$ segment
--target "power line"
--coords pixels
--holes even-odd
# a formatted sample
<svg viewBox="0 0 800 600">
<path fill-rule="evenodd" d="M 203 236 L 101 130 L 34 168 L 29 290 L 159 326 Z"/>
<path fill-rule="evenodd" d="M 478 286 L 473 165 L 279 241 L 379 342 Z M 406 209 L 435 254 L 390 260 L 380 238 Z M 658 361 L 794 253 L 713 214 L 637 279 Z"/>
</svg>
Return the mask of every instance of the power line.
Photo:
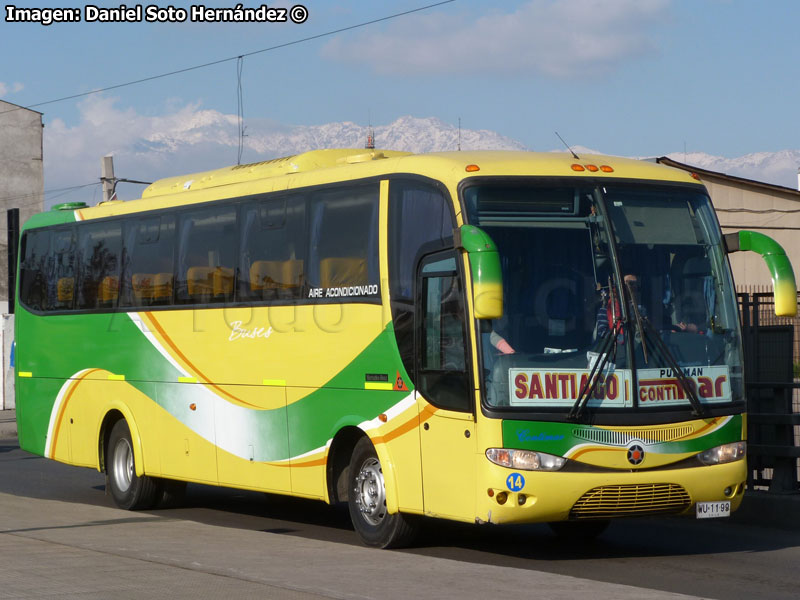
<svg viewBox="0 0 800 600">
<path fill-rule="evenodd" d="M 57 197 L 76 190 L 92 186 L 99 185 L 99 182 L 94 182 L 85 184 L 61 188 L 57 188 L 49 190 L 44 190 L 42 193 L 36 192 L 14 196 L 0 197 L 0 201 L 4 202 L 10 200 L 17 200 L 38 197 L 61 192 Z"/>
<path fill-rule="evenodd" d="M 209 67 L 255 55 L 272 51 L 331 36 L 419 12 L 457 1 L 455 0 L 444 0 L 439 2 L 349 26 L 250 52 L 193 66 L 114 85 L 33 104 L 26 106 L 21 106 L 0 112 L 0 115 L 18 110 L 34 108 L 104 92 L 155 80 Z"/>
</svg>

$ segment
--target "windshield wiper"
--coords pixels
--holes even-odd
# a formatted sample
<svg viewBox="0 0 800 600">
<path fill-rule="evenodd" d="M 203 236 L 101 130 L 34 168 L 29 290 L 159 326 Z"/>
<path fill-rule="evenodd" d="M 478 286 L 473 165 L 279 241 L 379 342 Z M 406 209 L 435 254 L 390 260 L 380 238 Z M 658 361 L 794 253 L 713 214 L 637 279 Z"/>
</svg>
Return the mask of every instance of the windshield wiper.
<svg viewBox="0 0 800 600">
<path fill-rule="evenodd" d="M 616 359 L 616 341 L 618 325 L 621 321 L 615 318 L 613 322 L 601 340 L 598 357 L 578 397 L 567 415 L 567 420 L 576 421 L 581 415 L 593 393 L 600 379 L 600 375 L 608 362 L 611 355 L 612 346 L 614 351 L 613 354 Z"/>
<path fill-rule="evenodd" d="M 656 346 L 666 361 L 669 367 L 675 375 L 681 387 L 684 391 L 693 409 L 693 414 L 699 417 L 705 417 L 707 413 L 706 409 L 697 397 L 693 383 L 684 373 L 682 369 L 678 366 L 676 360 L 667 346 L 661 338 L 658 332 L 647 318 L 643 318 L 642 321 L 647 327 L 647 329 L 651 334 Z"/>
<path fill-rule="evenodd" d="M 639 310 L 636 297 L 633 292 L 631 281 L 625 281 L 629 301 L 634 314 L 636 326 L 641 340 L 643 356 L 646 365 L 648 362 L 647 346 L 642 323 L 643 319 Z"/>
</svg>

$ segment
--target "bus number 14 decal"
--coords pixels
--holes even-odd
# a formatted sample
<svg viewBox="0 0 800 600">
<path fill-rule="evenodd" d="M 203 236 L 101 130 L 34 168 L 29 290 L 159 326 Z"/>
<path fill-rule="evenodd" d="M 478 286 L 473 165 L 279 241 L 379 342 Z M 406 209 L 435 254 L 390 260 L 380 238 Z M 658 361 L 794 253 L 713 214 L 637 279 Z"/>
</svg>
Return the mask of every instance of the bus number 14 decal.
<svg viewBox="0 0 800 600">
<path fill-rule="evenodd" d="M 517 492 L 521 491 L 524 487 L 525 483 L 525 479 L 521 474 L 517 473 L 513 473 L 508 476 L 506 483 L 509 490 L 513 492 Z"/>
</svg>

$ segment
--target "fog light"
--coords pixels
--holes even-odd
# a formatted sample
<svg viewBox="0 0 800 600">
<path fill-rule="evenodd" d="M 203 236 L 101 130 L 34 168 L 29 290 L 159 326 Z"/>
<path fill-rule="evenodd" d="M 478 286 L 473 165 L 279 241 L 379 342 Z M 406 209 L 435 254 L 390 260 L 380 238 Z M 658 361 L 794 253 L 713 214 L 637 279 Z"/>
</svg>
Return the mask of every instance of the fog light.
<svg viewBox="0 0 800 600">
<path fill-rule="evenodd" d="M 527 497 L 523 494 L 519 494 L 518 497 L 518 504 L 521 506 L 525 504 L 527 499 Z"/>
<path fill-rule="evenodd" d="M 734 490 L 729 486 L 724 489 L 724 492 L 723 492 L 726 497 L 729 497 L 733 495 Z"/>
<path fill-rule="evenodd" d="M 506 502 L 508 498 L 508 496 L 507 492 L 503 491 L 499 492 L 496 496 L 496 500 L 500 505 L 504 505 Z"/>
</svg>

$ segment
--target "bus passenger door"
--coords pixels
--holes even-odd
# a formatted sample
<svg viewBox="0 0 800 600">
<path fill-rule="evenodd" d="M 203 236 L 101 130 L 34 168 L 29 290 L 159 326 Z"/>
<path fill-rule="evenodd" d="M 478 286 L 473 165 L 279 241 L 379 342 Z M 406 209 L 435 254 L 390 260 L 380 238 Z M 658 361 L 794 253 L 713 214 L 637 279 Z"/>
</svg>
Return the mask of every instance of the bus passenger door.
<svg viewBox="0 0 800 600">
<path fill-rule="evenodd" d="M 475 515 L 476 445 L 474 410 L 475 394 L 469 374 L 463 287 L 455 252 L 451 250 L 430 255 L 421 260 L 417 278 L 416 377 L 417 399 L 420 412 L 424 510 L 426 514 L 472 521 Z"/>
</svg>

